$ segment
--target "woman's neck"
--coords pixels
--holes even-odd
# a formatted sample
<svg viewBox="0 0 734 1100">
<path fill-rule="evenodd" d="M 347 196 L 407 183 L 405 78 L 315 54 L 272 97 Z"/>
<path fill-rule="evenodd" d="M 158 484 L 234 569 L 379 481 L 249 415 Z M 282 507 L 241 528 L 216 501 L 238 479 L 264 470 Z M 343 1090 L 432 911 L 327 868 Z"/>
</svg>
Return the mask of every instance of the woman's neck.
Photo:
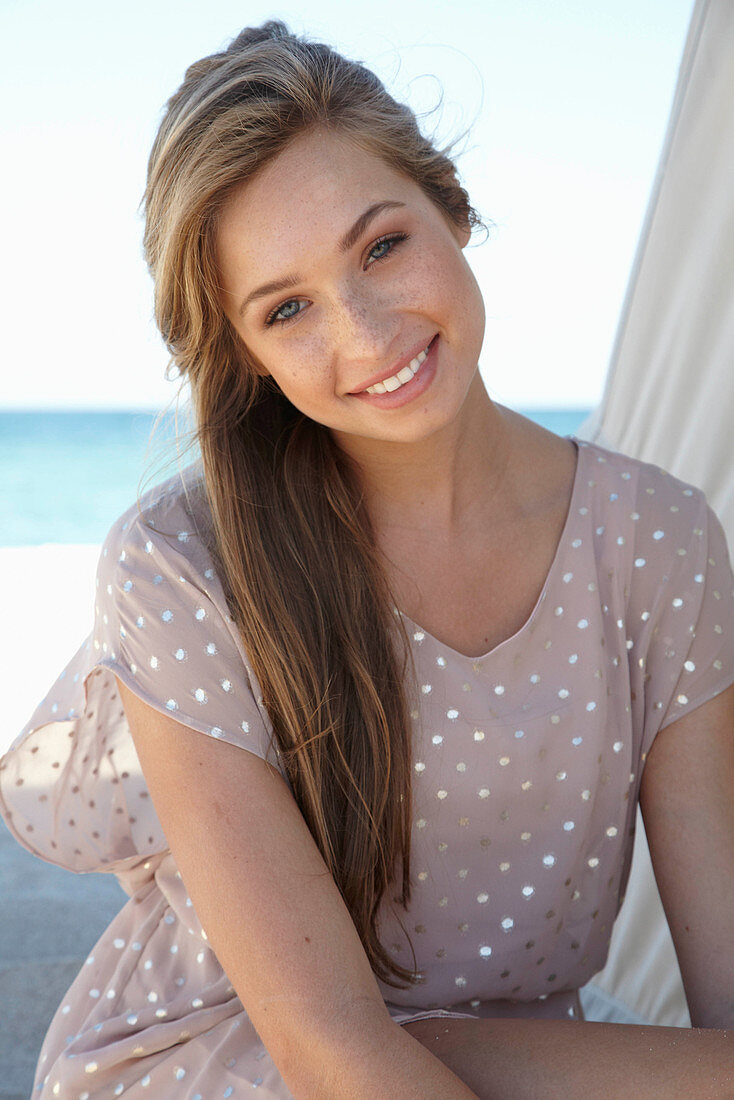
<svg viewBox="0 0 734 1100">
<path fill-rule="evenodd" d="M 491 401 L 477 372 L 459 417 L 445 428 L 418 442 L 409 444 L 362 440 L 357 448 L 349 447 L 360 468 L 367 509 L 376 532 L 404 529 L 436 533 L 449 538 L 475 525 L 502 496 L 512 455 L 510 413 Z"/>
</svg>

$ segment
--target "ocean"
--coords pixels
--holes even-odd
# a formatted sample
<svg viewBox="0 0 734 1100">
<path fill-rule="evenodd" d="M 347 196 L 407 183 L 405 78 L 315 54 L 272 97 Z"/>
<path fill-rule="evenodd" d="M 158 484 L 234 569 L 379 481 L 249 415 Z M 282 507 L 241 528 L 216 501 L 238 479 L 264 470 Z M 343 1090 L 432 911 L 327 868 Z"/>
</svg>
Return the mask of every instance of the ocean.
<svg viewBox="0 0 734 1100">
<path fill-rule="evenodd" d="M 137 495 L 176 472 L 173 414 L 162 419 L 150 450 L 147 445 L 156 414 L 137 411 L 0 411 L 0 547 L 48 544 L 101 543 L 114 520 L 135 501 Z M 518 409 L 524 414 L 560 436 L 574 434 L 592 410 L 578 407 L 574 409 Z M 183 464 L 188 464 L 197 456 L 194 448 L 184 455 Z"/>
</svg>

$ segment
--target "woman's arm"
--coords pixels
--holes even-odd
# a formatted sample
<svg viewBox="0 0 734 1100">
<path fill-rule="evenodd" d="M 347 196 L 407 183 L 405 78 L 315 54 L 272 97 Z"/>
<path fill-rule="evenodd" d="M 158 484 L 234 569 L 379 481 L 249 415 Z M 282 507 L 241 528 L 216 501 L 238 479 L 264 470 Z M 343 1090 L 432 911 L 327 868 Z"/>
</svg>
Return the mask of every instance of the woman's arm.
<svg viewBox="0 0 734 1100">
<path fill-rule="evenodd" d="M 647 759 L 641 785 L 640 800 L 654 871 L 678 958 L 693 1027 L 722 1028 L 734 1026 L 734 685 L 658 732 Z"/>
<path fill-rule="evenodd" d="M 391 1019 L 349 913 L 284 780 L 275 769 L 253 753 L 202 735 L 147 706 L 118 679 L 117 683 L 147 784 L 166 836 L 207 937 L 262 1040 L 296 1100 L 380 1100 L 401 1096 L 424 1100 L 470 1100 L 474 1095 L 445 1065 Z"/>
<path fill-rule="evenodd" d="M 643 1100 L 728 1100 L 734 1096 L 734 1032 L 532 1019 L 448 1019 L 411 1022 L 403 1026 L 472 1089 L 481 1100 Z"/>
</svg>

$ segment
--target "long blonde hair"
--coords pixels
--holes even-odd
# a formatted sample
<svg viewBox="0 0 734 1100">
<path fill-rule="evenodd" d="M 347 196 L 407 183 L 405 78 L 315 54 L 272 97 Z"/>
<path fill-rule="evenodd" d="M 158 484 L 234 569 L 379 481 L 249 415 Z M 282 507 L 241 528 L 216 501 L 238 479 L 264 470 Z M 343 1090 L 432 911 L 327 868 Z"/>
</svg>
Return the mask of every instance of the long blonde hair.
<svg viewBox="0 0 734 1100">
<path fill-rule="evenodd" d="M 452 223 L 464 230 L 480 224 L 450 160 L 422 135 L 412 111 L 392 99 L 374 74 L 323 45 L 292 35 L 283 23 L 273 21 L 243 31 L 226 50 L 193 63 L 167 107 L 150 156 L 145 200 L 145 254 L 154 280 L 156 321 L 178 369 L 190 385 L 216 556 L 232 614 L 257 679 L 298 805 L 348 908 L 375 974 L 392 986 L 417 980 L 415 971 L 401 966 L 386 952 L 378 937 L 377 909 L 390 886 L 394 902 L 407 909 L 410 899 L 411 783 L 412 767 L 408 640 L 394 608 L 360 489 L 359 474 L 325 427 L 300 414 L 269 377 L 262 377 L 220 306 L 214 246 L 218 214 L 234 188 L 255 175 L 297 136 L 314 125 L 332 127 L 416 182 Z"/>
</svg>

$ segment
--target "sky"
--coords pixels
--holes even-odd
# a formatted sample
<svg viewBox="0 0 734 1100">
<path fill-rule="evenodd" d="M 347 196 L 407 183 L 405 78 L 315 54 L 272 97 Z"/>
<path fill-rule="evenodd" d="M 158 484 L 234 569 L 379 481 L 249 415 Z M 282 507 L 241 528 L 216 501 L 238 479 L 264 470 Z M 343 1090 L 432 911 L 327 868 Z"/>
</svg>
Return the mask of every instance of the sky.
<svg viewBox="0 0 734 1100">
<path fill-rule="evenodd" d="M 491 398 L 516 408 L 594 407 L 601 398 L 613 339 L 663 140 L 694 0 L 460 0 L 432 5 L 416 0 L 377 0 L 362 6 L 329 0 L 271 5 L 220 0 L 127 0 L 123 5 L 81 0 L 0 0 L 0 120 L 4 169 L 0 176 L 4 262 L 0 270 L 0 317 L 3 329 L 0 408 L 164 408 L 174 401 L 178 383 L 164 378 L 168 356 L 152 321 L 152 286 L 142 258 L 139 206 L 149 151 L 164 102 L 179 84 L 187 64 L 222 47 L 243 27 L 277 16 L 296 31 L 327 42 L 372 67 L 396 96 L 420 111 L 423 129 L 445 143 L 471 128 L 459 146 L 458 167 L 473 204 L 493 227 L 486 241 L 470 245 L 466 253 L 484 295 L 487 323 L 480 367 Z"/>
</svg>

